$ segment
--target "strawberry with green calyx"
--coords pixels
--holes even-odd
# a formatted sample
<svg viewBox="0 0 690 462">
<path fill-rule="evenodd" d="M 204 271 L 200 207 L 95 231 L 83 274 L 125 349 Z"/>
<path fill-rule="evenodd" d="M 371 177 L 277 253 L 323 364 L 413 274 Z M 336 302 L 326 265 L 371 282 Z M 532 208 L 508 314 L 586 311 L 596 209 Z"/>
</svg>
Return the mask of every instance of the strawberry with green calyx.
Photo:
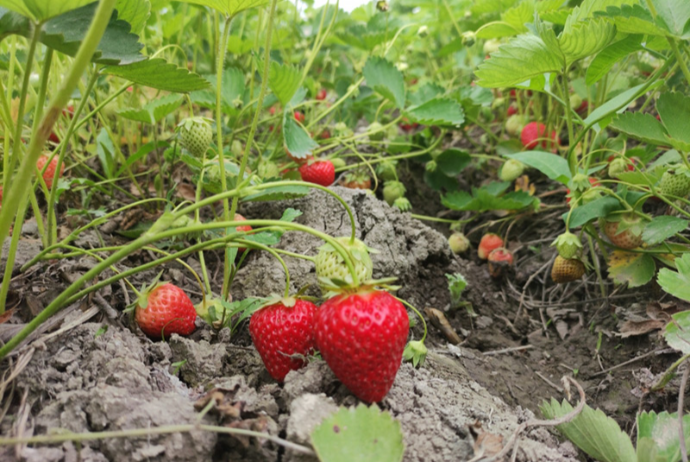
<svg viewBox="0 0 690 462">
<path fill-rule="evenodd" d="M 391 180 L 384 183 L 383 194 L 384 200 L 388 203 L 391 207 L 397 199 L 404 196 L 406 192 L 406 187 L 399 181 Z"/>
<path fill-rule="evenodd" d="M 530 122 L 522 128 L 521 137 L 521 141 L 524 147 L 530 150 L 539 147 L 550 150 L 555 153 L 560 142 L 556 132 L 552 131 L 549 137 L 547 136 L 546 127 L 543 123 L 534 122 Z"/>
<path fill-rule="evenodd" d="M 262 179 L 266 180 L 280 177 L 280 171 L 277 165 L 270 161 L 262 161 L 259 165 L 257 169 L 257 173 Z"/>
<path fill-rule="evenodd" d="M 564 259 L 571 259 L 576 256 L 576 255 L 582 247 L 581 240 L 574 234 L 568 231 L 567 231 L 562 234 L 558 236 L 551 245 L 556 247 L 560 256 Z"/>
<path fill-rule="evenodd" d="M 411 210 L 412 206 L 408 199 L 404 197 L 400 197 L 394 201 L 393 206 L 400 210 L 402 212 L 406 212 Z"/>
<path fill-rule="evenodd" d="M 322 101 L 326 99 L 327 95 L 327 90 L 323 88 L 319 90 L 315 98 L 318 101 Z"/>
<path fill-rule="evenodd" d="M 595 178 L 581 174 L 577 174 L 571 181 L 570 186 L 576 186 L 576 192 L 571 194 L 571 189 L 567 189 L 566 203 L 569 205 L 573 197 L 579 199 L 574 205 L 589 203 L 601 197 L 600 190 L 592 189 L 601 186 L 601 183 Z M 587 183 L 583 182 L 586 178 Z"/>
<path fill-rule="evenodd" d="M 604 233 L 614 245 L 622 249 L 631 250 L 640 247 L 643 243 L 642 234 L 645 226 L 645 222 L 640 216 L 630 213 L 619 215 L 613 215 L 602 219 L 601 225 Z"/>
<path fill-rule="evenodd" d="M 502 238 L 496 234 L 492 233 L 487 233 L 483 235 L 478 248 L 478 255 L 480 259 L 486 260 L 491 252 L 495 249 L 503 247 L 504 243 Z"/>
<path fill-rule="evenodd" d="M 612 160 L 609 164 L 608 169 L 608 176 L 611 178 L 619 178 L 620 175 L 628 171 L 628 166 L 626 162 L 623 158 L 617 157 Z"/>
<path fill-rule="evenodd" d="M 358 239 L 351 240 L 351 237 L 340 237 L 335 239 L 351 257 L 351 261 L 353 265 L 358 281 L 353 281 L 352 275 L 342 255 L 335 248 L 332 244 L 328 243 L 321 246 L 315 260 L 316 275 L 319 280 L 319 284 L 324 292 L 328 292 L 330 288 L 328 281 L 341 281 L 347 284 L 361 283 L 372 278 L 373 266 L 369 252 L 376 252 L 368 247 L 363 242 Z"/>
<path fill-rule="evenodd" d="M 435 160 L 431 160 L 426 163 L 425 168 L 426 171 L 432 173 L 438 168 L 438 165 L 436 161 Z"/>
<path fill-rule="evenodd" d="M 370 286 L 364 286 L 352 291 L 346 291 L 329 299 L 319 308 L 316 318 L 316 344 L 323 358 L 337 377 L 355 396 L 364 401 L 372 403 L 381 401 L 391 388 L 401 363 L 409 331 L 409 317 L 402 303 L 389 293 Z"/>
<path fill-rule="evenodd" d="M 390 181 L 397 180 L 397 173 L 396 169 L 397 161 L 391 161 L 386 160 L 378 164 L 376 171 L 379 178 L 384 181 Z"/>
<path fill-rule="evenodd" d="M 515 180 L 523 174 L 525 167 L 523 163 L 515 159 L 508 159 L 503 165 L 499 173 L 499 177 L 502 181 L 506 181 L 511 182 Z"/>
<path fill-rule="evenodd" d="M 321 185 L 327 187 L 334 183 L 335 177 L 335 168 L 332 162 L 327 160 L 314 160 L 306 163 L 299 167 L 298 169 L 303 181 Z"/>
<path fill-rule="evenodd" d="M 168 337 L 174 333 L 185 336 L 191 334 L 195 329 L 195 321 L 197 314 L 194 305 L 184 291 L 175 285 L 168 283 L 159 283 L 155 282 L 150 286 L 142 290 L 138 297 L 135 309 L 135 320 L 143 332 L 152 339 L 157 340 Z"/>
<path fill-rule="evenodd" d="M 579 259 L 567 259 L 558 254 L 552 267 L 551 276 L 553 281 L 558 284 L 572 282 L 582 278 L 585 273 L 585 266 Z"/>
<path fill-rule="evenodd" d="M 687 197 L 690 192 L 690 170 L 684 166 L 679 166 L 665 171 L 659 183 L 659 192 L 665 196 L 673 196 L 681 198 Z"/>
<path fill-rule="evenodd" d="M 469 239 L 462 233 L 458 232 L 454 232 L 448 239 L 449 245 L 453 253 L 458 254 L 463 253 L 469 249 L 470 245 Z"/>
<path fill-rule="evenodd" d="M 340 183 L 343 186 L 352 189 L 371 189 L 371 180 L 369 176 L 366 172 L 360 170 L 347 173 L 343 178 Z"/>
<path fill-rule="evenodd" d="M 195 157 L 203 157 L 211 144 L 213 136 L 213 132 L 211 124 L 208 119 L 200 117 L 190 117 L 182 121 L 178 126 L 178 131 L 182 146 Z"/>
<path fill-rule="evenodd" d="M 315 324 L 318 308 L 314 303 L 303 299 L 288 297 L 277 300 L 274 299 L 251 315 L 249 327 L 252 340 L 269 374 L 278 382 L 282 382 L 289 371 L 299 369 L 307 365 L 306 358 L 313 353 L 316 347 Z"/>
<path fill-rule="evenodd" d="M 305 120 L 305 116 L 302 112 L 298 111 L 294 111 L 293 115 L 295 120 L 300 123 L 303 123 Z"/>
</svg>

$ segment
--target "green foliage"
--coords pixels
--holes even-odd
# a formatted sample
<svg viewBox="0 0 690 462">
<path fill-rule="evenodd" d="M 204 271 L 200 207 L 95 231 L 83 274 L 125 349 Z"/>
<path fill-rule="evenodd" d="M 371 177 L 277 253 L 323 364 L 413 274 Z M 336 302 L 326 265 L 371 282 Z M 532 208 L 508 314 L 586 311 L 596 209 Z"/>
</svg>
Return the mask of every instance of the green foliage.
<svg viewBox="0 0 690 462">
<path fill-rule="evenodd" d="M 238 101 L 242 103 L 245 90 L 245 84 L 244 73 L 239 69 L 235 67 L 229 67 L 223 70 L 221 89 L 221 105 L 223 113 L 230 115 L 237 115 L 238 111 L 236 104 Z M 203 107 L 211 109 L 215 108 L 216 102 L 216 88 L 217 79 L 215 74 L 207 74 L 203 76 L 209 83 L 210 89 L 191 92 L 190 97 L 194 103 L 198 104 Z"/>
<path fill-rule="evenodd" d="M 552 153 L 540 151 L 526 151 L 504 156 L 506 157 L 517 160 L 528 166 L 538 170 L 549 178 L 567 185 L 571 178 L 571 176 L 567 161 L 563 158 Z"/>
<path fill-rule="evenodd" d="M 270 2 L 267 0 L 178 0 L 211 8 L 212 8 L 224 15 L 230 17 L 234 16 L 243 11 L 263 6 Z"/>
<path fill-rule="evenodd" d="M 333 415 L 322 422 L 311 434 L 312 443 L 321 462 L 397 462 L 402 461 L 404 448 L 401 428 L 399 422 L 393 419 L 387 411 L 382 412 L 375 404 L 370 407 L 360 403 L 355 409 L 342 408 Z"/>
<path fill-rule="evenodd" d="M 176 110 L 180 105 L 182 98 L 181 96 L 172 94 L 152 101 L 148 103 L 140 109 L 131 109 L 118 111 L 118 115 L 131 120 L 149 124 L 155 124 Z"/>
<path fill-rule="evenodd" d="M 419 123 L 427 125 L 452 125 L 458 128 L 464 121 L 464 113 L 463 109 L 456 101 L 449 98 L 435 97 L 419 105 L 408 108 L 407 112 L 410 117 Z"/>
<path fill-rule="evenodd" d="M 48 1 L 36 0 L 0 0 L 0 7 L 6 8 L 22 15 L 34 21 L 43 21 L 60 15 L 79 8 L 95 1 L 96 0 L 52 0 Z"/>
<path fill-rule="evenodd" d="M 311 154 L 312 150 L 318 147 L 318 145 L 311 137 L 294 119 L 293 115 L 290 113 L 285 113 L 283 120 L 283 133 L 285 146 L 292 156 L 299 159 L 305 159 Z"/>
<path fill-rule="evenodd" d="M 389 61 L 384 58 L 376 57 L 372 57 L 368 59 L 362 73 L 366 79 L 367 84 L 384 97 L 392 102 L 399 108 L 405 107 L 405 86 L 402 73 Z"/>
<path fill-rule="evenodd" d="M 459 273 L 453 274 L 446 274 L 448 281 L 448 286 L 451 298 L 451 306 L 456 307 L 460 305 L 462 301 L 462 293 L 467 286 L 467 282 L 463 275 Z"/>
<path fill-rule="evenodd" d="M 112 66 L 107 67 L 102 71 L 103 73 L 120 77 L 135 83 L 166 91 L 184 93 L 206 89 L 210 84 L 200 76 L 183 68 L 179 68 L 173 64 L 168 63 L 162 59 L 156 58 L 127 65 L 114 67 Z"/>
<path fill-rule="evenodd" d="M 511 192 L 503 194 L 510 184 L 509 182 L 504 182 L 500 183 L 495 183 L 479 188 L 472 188 L 472 194 L 465 191 L 460 191 L 452 192 L 442 196 L 442 201 L 443 205 L 453 210 L 483 212 L 493 210 L 519 210 L 535 204 L 537 200 L 524 191 Z"/>
<path fill-rule="evenodd" d="M 677 272 L 664 268 L 659 271 L 658 278 L 659 285 L 667 292 L 676 297 L 686 301 L 690 301 L 690 254 L 686 253 L 679 258 L 676 258 L 676 262 Z"/>
<path fill-rule="evenodd" d="M 690 221 L 677 217 L 664 215 L 655 217 L 646 225 L 642 235 L 644 242 L 651 245 L 660 244 L 676 234 L 688 228 Z"/>
</svg>

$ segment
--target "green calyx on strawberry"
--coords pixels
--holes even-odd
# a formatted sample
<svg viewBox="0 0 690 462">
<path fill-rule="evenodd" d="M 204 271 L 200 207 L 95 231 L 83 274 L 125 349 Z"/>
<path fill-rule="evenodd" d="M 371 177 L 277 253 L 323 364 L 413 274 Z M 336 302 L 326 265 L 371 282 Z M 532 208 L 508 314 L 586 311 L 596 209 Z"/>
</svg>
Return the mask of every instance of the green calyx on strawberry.
<svg viewBox="0 0 690 462">
<path fill-rule="evenodd" d="M 316 344 L 323 358 L 340 381 L 358 398 L 369 403 L 378 402 L 384 398 L 392 386 L 401 363 L 409 331 L 409 319 L 408 314 L 402 303 L 387 292 L 364 287 L 352 293 L 344 293 L 331 298 L 321 305 L 316 316 Z"/>
<path fill-rule="evenodd" d="M 315 304 L 307 300 L 290 297 L 271 301 L 251 315 L 249 328 L 253 343 L 258 351 L 267 370 L 274 379 L 281 383 L 290 371 L 299 369 L 307 365 L 307 357 L 312 354 L 316 346 L 315 325 L 318 308 Z"/>
<path fill-rule="evenodd" d="M 362 170 L 358 170 L 350 172 L 345 175 L 340 183 L 342 186 L 353 189 L 371 189 L 371 180 L 368 173 Z"/>
<path fill-rule="evenodd" d="M 523 174 L 525 167 L 523 163 L 515 159 L 508 159 L 503 165 L 499 173 L 499 177 L 502 181 L 506 181 L 511 182 L 515 180 Z"/>
<path fill-rule="evenodd" d="M 572 179 L 569 186 L 571 191 L 583 192 L 591 188 L 592 185 L 588 176 L 581 173 L 577 173 Z"/>
<path fill-rule="evenodd" d="M 392 206 L 397 199 L 404 196 L 406 192 L 406 188 L 400 181 L 390 180 L 385 182 L 383 190 L 383 196 L 388 205 Z"/>
<path fill-rule="evenodd" d="M 403 359 L 406 361 L 411 361 L 414 367 L 422 366 L 427 356 L 428 350 L 423 341 L 410 341 L 406 346 L 403 352 Z"/>
<path fill-rule="evenodd" d="M 259 165 L 257 170 L 258 176 L 265 180 L 276 178 L 280 178 L 280 171 L 277 165 L 270 161 L 262 161 Z"/>
<path fill-rule="evenodd" d="M 568 260 L 574 258 L 578 252 L 582 248 L 582 244 L 579 238 L 574 234 L 568 231 L 558 236 L 551 245 L 556 247 L 560 256 L 563 258 Z"/>
<path fill-rule="evenodd" d="M 681 198 L 684 198 L 690 194 L 690 170 L 684 166 L 678 166 L 668 170 L 663 174 L 659 184 L 659 192 L 665 196 L 673 196 Z"/>
<path fill-rule="evenodd" d="M 179 133 L 181 142 L 184 148 L 196 157 L 203 157 L 211 144 L 213 136 L 213 131 L 210 123 L 207 118 L 197 117 L 191 117 L 182 121 L 178 126 Z"/>
<path fill-rule="evenodd" d="M 620 175 L 628 171 L 628 164 L 624 159 L 620 157 L 616 157 L 609 163 L 608 170 L 608 176 L 612 178 L 619 178 Z"/>
<path fill-rule="evenodd" d="M 216 330 L 220 330 L 224 327 L 228 326 L 231 320 L 231 311 L 229 306 L 225 305 L 221 299 L 212 297 L 207 297 L 195 306 L 196 314 Z"/>
<path fill-rule="evenodd" d="M 174 333 L 185 336 L 191 334 L 195 329 L 196 310 L 190 299 L 182 289 L 170 283 L 158 283 L 156 278 L 152 285 L 142 290 L 138 297 L 135 308 L 135 319 L 140 328 L 146 335 L 155 340 L 168 337 Z"/>
<path fill-rule="evenodd" d="M 410 210 L 411 210 L 412 206 L 408 199 L 404 197 L 400 197 L 394 201 L 393 206 L 397 208 L 402 212 L 406 212 Z"/>
<path fill-rule="evenodd" d="M 614 245 L 622 249 L 629 250 L 635 249 L 643 244 L 642 233 L 645 227 L 646 223 L 641 217 L 631 213 L 627 213 L 609 216 L 602 220 L 601 226 L 605 234 Z"/>
<path fill-rule="evenodd" d="M 330 244 L 327 243 L 320 247 L 315 260 L 316 274 L 323 292 L 325 293 L 333 290 L 333 283 L 341 282 L 348 286 L 353 284 L 352 276 L 342 255 Z M 334 239 L 343 246 L 351 258 L 357 278 L 360 284 L 371 279 L 373 271 L 373 264 L 369 254 L 376 251 L 367 247 L 362 241 L 355 239 L 353 243 L 350 242 L 350 237 L 340 237 Z"/>
</svg>

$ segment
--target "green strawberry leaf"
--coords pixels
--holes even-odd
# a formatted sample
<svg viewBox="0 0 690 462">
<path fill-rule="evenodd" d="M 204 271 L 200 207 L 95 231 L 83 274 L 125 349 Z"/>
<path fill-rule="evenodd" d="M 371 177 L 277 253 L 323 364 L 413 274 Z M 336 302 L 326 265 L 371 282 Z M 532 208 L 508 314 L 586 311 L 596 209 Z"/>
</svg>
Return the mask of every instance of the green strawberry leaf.
<svg viewBox="0 0 690 462">
<path fill-rule="evenodd" d="M 284 107 L 291 101 L 297 91 L 302 80 L 302 73 L 299 68 L 286 64 L 282 64 L 272 59 L 269 66 L 268 86 Z M 264 63 L 263 59 L 258 59 L 258 69 L 262 74 L 264 69 Z"/>
<path fill-rule="evenodd" d="M 677 413 L 670 414 L 665 411 L 659 414 L 652 412 L 641 412 L 637 418 L 638 431 L 637 440 L 637 448 L 638 462 L 672 461 L 677 462 L 681 460 L 681 453 L 679 437 L 679 421 Z M 683 415 L 683 429 L 686 446 L 690 445 L 690 415 Z M 650 444 L 640 444 L 642 440 L 647 440 Z"/>
<path fill-rule="evenodd" d="M 161 59 L 157 58 L 122 66 L 109 66 L 103 69 L 102 73 L 117 76 L 133 82 L 139 84 L 166 91 L 184 93 L 205 89 L 209 87 L 209 83 L 199 75 L 191 72 L 184 68 L 180 68 Z"/>
<path fill-rule="evenodd" d="M 672 321 L 667 324 L 663 335 L 668 345 L 685 355 L 690 353 L 690 311 L 686 310 L 672 315 Z"/>
<path fill-rule="evenodd" d="M 235 67 L 230 67 L 223 70 L 221 89 L 221 105 L 224 113 L 230 115 L 235 115 L 239 112 L 235 105 L 235 101 L 242 101 L 242 97 L 245 91 L 245 84 L 244 73 L 239 69 Z M 206 74 L 202 76 L 208 81 L 210 89 L 206 90 L 196 91 L 190 93 L 190 97 L 194 103 L 198 104 L 203 107 L 214 109 L 216 104 L 216 85 L 217 79 L 215 74 Z"/>
<path fill-rule="evenodd" d="M 657 216 L 652 219 L 652 221 L 647 224 L 642 234 L 644 242 L 651 245 L 659 244 L 678 233 L 686 229 L 690 226 L 690 221 L 682 219 L 678 217 L 670 216 Z"/>
<path fill-rule="evenodd" d="M 596 54 L 608 45 L 615 37 L 616 33 L 616 29 L 609 21 L 602 19 L 592 19 L 584 21 L 577 21 L 574 14 L 569 17 L 562 34 L 558 39 L 560 49 L 565 56 L 567 65 L 584 58 Z"/>
<path fill-rule="evenodd" d="M 526 151 L 504 156 L 508 158 L 517 160 L 528 166 L 538 170 L 549 178 L 567 185 L 571 178 L 570 170 L 567 161 L 563 158 L 552 153 L 540 151 Z"/>
<path fill-rule="evenodd" d="M 618 425 L 614 420 L 608 417 L 600 409 L 594 410 L 586 404 L 581 413 L 569 422 L 557 426 L 556 428 L 580 449 L 594 459 L 603 462 L 629 462 L 637 460 L 634 447 L 629 437 Z M 557 419 L 573 411 L 573 407 L 565 400 L 561 403 L 552 398 L 551 402 L 544 401 L 540 408 L 547 419 Z"/>
<path fill-rule="evenodd" d="M 678 271 L 673 271 L 666 268 L 660 269 L 657 280 L 662 289 L 675 297 L 679 298 L 686 301 L 690 301 L 690 254 L 684 253 L 681 258 L 676 258 L 675 263 Z"/>
<path fill-rule="evenodd" d="M 286 112 L 283 117 L 283 134 L 285 146 L 292 156 L 298 159 L 305 159 L 311 155 L 313 149 L 317 148 L 318 144 L 311 137 L 295 120 L 291 112 Z"/>
<path fill-rule="evenodd" d="M 152 125 L 157 123 L 168 115 L 174 112 L 180 105 L 182 98 L 180 95 L 171 94 L 150 102 L 140 109 L 129 109 L 118 111 L 118 115 L 127 119 Z"/>
<path fill-rule="evenodd" d="M 35 22 L 42 22 L 49 19 L 77 9 L 95 1 L 96 0 L 51 0 L 47 1 L 35 0 L 0 0 L 0 7 L 6 8 L 29 18 Z"/>
<path fill-rule="evenodd" d="M 655 36 L 666 36 L 670 33 L 667 28 L 655 22 L 650 12 L 639 4 L 626 4 L 610 6 L 604 11 L 596 12 L 594 16 L 601 17 L 607 17 L 612 20 L 619 32 L 631 34 L 645 34 Z"/>
<path fill-rule="evenodd" d="M 609 255 L 608 266 L 609 277 L 616 283 L 619 284 L 627 283 L 629 288 L 639 287 L 651 281 L 655 273 L 656 267 L 653 257 L 647 254 L 641 253 L 637 253 L 615 250 Z"/>
<path fill-rule="evenodd" d="M 627 107 L 629 103 L 640 95 L 644 91 L 650 91 L 651 87 L 645 90 L 645 84 L 640 84 L 615 96 L 608 101 L 591 112 L 589 116 L 584 120 L 584 124 L 587 126 L 593 125 L 606 117 Z M 660 85 L 663 82 L 659 82 Z"/>
<path fill-rule="evenodd" d="M 177 0 L 179 1 L 204 6 L 212 8 L 221 13 L 227 17 L 234 17 L 239 13 L 246 10 L 256 8 L 268 4 L 270 0 Z"/>
<path fill-rule="evenodd" d="M 534 78 L 541 77 L 546 73 L 557 73 L 561 71 L 564 63 L 559 55 L 550 50 L 542 38 L 529 34 L 523 34 L 500 47 L 498 51 L 492 54 L 490 58 L 483 61 L 476 72 L 478 79 L 477 84 L 484 87 L 493 88 L 502 88 L 515 86 Z"/>
<path fill-rule="evenodd" d="M 657 23 L 662 25 L 674 36 L 678 38 L 686 39 L 690 38 L 690 32 L 685 28 L 690 20 L 690 2 L 683 0 L 651 0 L 657 15 Z"/>
<path fill-rule="evenodd" d="M 417 91 L 408 95 L 409 102 L 413 105 L 418 106 L 423 104 L 435 98 L 443 95 L 445 91 L 443 87 L 433 83 L 427 83 L 419 88 Z"/>
<path fill-rule="evenodd" d="M 566 221 L 570 212 L 569 228 L 572 229 L 579 227 L 597 218 L 602 218 L 608 216 L 613 212 L 622 209 L 622 207 L 617 199 L 607 195 L 591 202 L 577 207 L 563 214 L 563 220 Z"/>
<path fill-rule="evenodd" d="M 309 193 L 310 188 L 306 186 L 292 185 L 288 185 L 284 186 L 277 186 L 262 190 L 259 192 L 246 196 L 241 199 L 244 201 L 271 201 L 293 199 L 305 196 Z"/>
<path fill-rule="evenodd" d="M 419 105 L 410 107 L 406 112 L 413 120 L 426 125 L 450 125 L 458 127 L 464 122 L 464 112 L 462 106 L 453 99 L 441 97 L 436 97 L 428 101 Z"/>
<path fill-rule="evenodd" d="M 495 183 L 494 186 L 488 185 L 481 188 L 473 188 L 472 195 L 464 191 L 451 192 L 441 197 L 443 205 L 453 210 L 470 211 L 478 211 L 482 212 L 494 210 L 517 210 L 522 209 L 531 205 L 535 199 L 524 191 L 512 192 L 499 196 L 500 192 L 493 190 L 496 184 L 501 185 L 504 183 Z"/>
<path fill-rule="evenodd" d="M 96 139 L 97 155 L 101 163 L 106 178 L 110 179 L 114 178 L 114 174 L 116 169 L 116 162 L 115 158 L 116 154 L 116 149 L 106 129 L 102 127 Z"/>
<path fill-rule="evenodd" d="M 663 145 L 667 144 L 667 136 L 662 125 L 655 117 L 650 114 L 644 113 L 639 113 L 625 112 L 612 121 L 610 127 L 627 135 L 638 140 L 655 145 Z"/>
<path fill-rule="evenodd" d="M 117 10 L 119 19 L 128 22 L 131 26 L 131 32 L 135 34 L 140 34 L 144 27 L 150 15 L 151 8 L 151 4 L 149 0 L 117 0 L 115 9 Z"/>
<path fill-rule="evenodd" d="M 657 102 L 657 109 L 662 122 L 666 128 L 671 138 L 686 144 L 690 144 L 690 130 L 687 129 L 690 124 L 690 98 L 679 92 L 665 92 L 659 98 Z"/>
<path fill-rule="evenodd" d="M 370 57 L 365 65 L 363 69 L 363 74 L 368 85 L 385 98 L 391 101 L 399 108 L 405 107 L 405 87 L 403 75 L 392 63 L 384 58 L 378 57 Z"/>
<path fill-rule="evenodd" d="M 311 434 L 311 440 L 320 462 L 399 462 L 403 460 L 404 444 L 400 423 L 394 419 L 387 411 L 381 412 L 375 404 L 370 407 L 362 404 L 353 409 L 343 408 L 322 422 Z"/>
<path fill-rule="evenodd" d="M 641 41 L 642 35 L 630 35 L 602 49 L 587 67 L 586 76 L 586 85 L 592 85 L 600 80 L 610 72 L 614 65 L 629 55 L 642 49 Z"/>
<path fill-rule="evenodd" d="M 457 307 L 461 305 L 462 299 L 462 293 L 467 286 L 467 282 L 463 275 L 459 273 L 455 273 L 453 274 L 446 274 L 448 281 L 448 286 L 451 297 L 451 303 L 452 307 Z"/>
<path fill-rule="evenodd" d="M 455 177 L 470 164 L 472 159 L 470 155 L 467 151 L 455 148 L 450 148 L 445 150 L 434 159 L 437 165 L 437 170 L 449 177 Z"/>
</svg>

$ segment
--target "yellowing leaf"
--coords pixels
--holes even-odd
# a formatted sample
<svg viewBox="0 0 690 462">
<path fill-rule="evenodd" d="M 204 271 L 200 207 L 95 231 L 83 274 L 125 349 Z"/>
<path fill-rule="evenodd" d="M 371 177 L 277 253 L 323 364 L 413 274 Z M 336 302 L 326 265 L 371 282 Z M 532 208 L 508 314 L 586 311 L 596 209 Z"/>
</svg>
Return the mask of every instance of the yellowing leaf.
<svg viewBox="0 0 690 462">
<path fill-rule="evenodd" d="M 630 288 L 641 286 L 649 282 L 654 275 L 656 267 L 653 258 L 647 254 L 622 251 L 616 250 L 610 254 L 608 263 L 609 267 L 609 277 L 613 279 L 617 284 L 627 283 Z"/>
</svg>

